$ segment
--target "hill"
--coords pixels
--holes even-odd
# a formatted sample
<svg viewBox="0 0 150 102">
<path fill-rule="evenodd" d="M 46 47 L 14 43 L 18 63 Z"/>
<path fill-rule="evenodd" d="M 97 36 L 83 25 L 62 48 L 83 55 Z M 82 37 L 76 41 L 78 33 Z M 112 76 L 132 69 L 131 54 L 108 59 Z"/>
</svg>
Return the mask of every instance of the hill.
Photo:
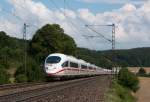
<svg viewBox="0 0 150 102">
<path fill-rule="evenodd" d="M 135 67 L 138 66 L 149 67 L 150 65 L 150 47 L 147 47 L 143 48 L 138 48 L 123 50 L 117 50 L 113 51 L 109 50 L 105 51 L 99 51 L 91 50 L 83 48 L 77 48 L 76 54 L 75 56 L 82 59 L 95 64 L 99 66 L 106 67 L 111 67 L 112 63 L 113 62 L 114 62 L 120 65 L 127 66 Z M 0 64 L 1 68 L 2 66 L 7 68 L 18 67 L 23 61 L 23 53 L 24 55 L 23 48 L 23 40 L 21 39 L 16 38 L 8 36 L 5 32 L 0 32 Z"/>
<path fill-rule="evenodd" d="M 147 47 L 143 48 L 135 48 L 131 49 L 119 50 L 111 51 L 113 50 L 101 51 L 96 51 L 90 50 L 83 48 L 78 48 L 77 53 L 78 51 L 78 57 L 89 61 L 95 63 L 96 65 L 103 66 L 109 66 L 110 64 L 110 63 L 114 62 L 120 65 L 125 66 L 135 67 L 139 66 L 148 67 L 150 66 L 150 52 L 149 54 L 150 50 L 150 47 Z"/>
</svg>

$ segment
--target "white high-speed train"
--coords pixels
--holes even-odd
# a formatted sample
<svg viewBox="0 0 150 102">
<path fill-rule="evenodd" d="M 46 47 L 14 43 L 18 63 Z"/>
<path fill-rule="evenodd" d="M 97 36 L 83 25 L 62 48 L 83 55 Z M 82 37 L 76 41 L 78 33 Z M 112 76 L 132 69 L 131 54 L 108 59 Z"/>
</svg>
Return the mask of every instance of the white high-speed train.
<svg viewBox="0 0 150 102">
<path fill-rule="evenodd" d="M 65 55 L 66 54 L 57 53 L 53 53 L 55 54 L 50 54 L 45 60 L 44 68 L 47 75 L 47 76 L 56 77 L 73 76 L 87 76 L 103 74 L 111 74 L 111 70 L 101 68 L 93 64 L 91 64 L 83 60 L 75 58 L 76 57 Z"/>
</svg>

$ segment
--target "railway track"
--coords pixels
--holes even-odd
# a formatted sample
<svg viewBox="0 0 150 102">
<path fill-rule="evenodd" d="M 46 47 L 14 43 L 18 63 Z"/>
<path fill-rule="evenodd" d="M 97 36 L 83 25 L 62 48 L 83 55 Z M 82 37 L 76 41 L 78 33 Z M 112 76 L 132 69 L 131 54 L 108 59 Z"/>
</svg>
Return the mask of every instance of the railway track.
<svg viewBox="0 0 150 102">
<path fill-rule="evenodd" d="M 49 95 L 53 95 L 53 93 L 57 93 L 56 94 L 60 92 L 62 91 L 60 90 L 66 90 L 70 88 L 71 89 L 73 87 L 85 85 L 87 85 L 91 83 L 96 81 L 98 79 L 96 78 L 101 76 L 97 76 L 97 77 L 93 77 L 80 79 L 68 81 L 54 83 L 54 84 L 52 83 L 48 85 L 43 86 L 45 85 L 42 86 L 42 87 L 29 90 L 22 91 L 9 94 L 0 96 L 0 102 L 24 102 L 28 101 L 31 102 L 36 101 L 40 99 L 44 99 L 44 97 L 48 97 Z M 50 101 L 50 102 L 54 102 L 52 101 L 54 100 Z"/>
<path fill-rule="evenodd" d="M 39 83 L 22 83 L 12 84 L 8 84 L 0 85 L 0 91 L 8 90 L 11 89 L 15 89 L 20 88 L 33 86 L 38 85 L 48 84 L 45 82 L 46 83 L 42 82 L 37 82 Z"/>
</svg>

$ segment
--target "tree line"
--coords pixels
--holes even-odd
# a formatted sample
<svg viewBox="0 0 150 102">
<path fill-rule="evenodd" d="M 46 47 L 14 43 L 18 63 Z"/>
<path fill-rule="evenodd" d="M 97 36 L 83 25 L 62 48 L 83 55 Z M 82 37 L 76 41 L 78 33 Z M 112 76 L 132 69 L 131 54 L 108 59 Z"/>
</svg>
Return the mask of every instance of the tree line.
<svg viewBox="0 0 150 102">
<path fill-rule="evenodd" d="M 126 67 L 149 67 L 150 65 L 150 47 L 145 47 L 143 48 L 139 48 L 127 49 L 127 50 L 125 49 L 112 51 L 112 50 L 103 51 L 99 51 L 91 50 L 84 48 L 77 48 L 77 53 L 78 57 L 86 60 L 96 64 L 96 65 L 108 68 L 114 65 L 115 64 L 119 66 Z"/>
</svg>

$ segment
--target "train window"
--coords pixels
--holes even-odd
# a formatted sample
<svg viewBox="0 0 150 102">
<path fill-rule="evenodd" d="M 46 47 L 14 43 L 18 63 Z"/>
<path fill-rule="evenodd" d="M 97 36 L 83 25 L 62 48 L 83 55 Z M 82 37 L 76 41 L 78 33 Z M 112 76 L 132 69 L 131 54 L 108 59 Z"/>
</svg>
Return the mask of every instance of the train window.
<svg viewBox="0 0 150 102">
<path fill-rule="evenodd" d="M 55 63 L 59 63 L 61 59 L 60 57 L 56 56 L 51 56 L 47 58 L 46 63 L 54 64 Z"/>
<path fill-rule="evenodd" d="M 82 70 L 83 69 L 87 69 L 87 66 L 85 65 L 81 65 Z"/>
<path fill-rule="evenodd" d="M 67 61 L 63 63 L 62 66 L 63 67 L 68 67 L 69 63 L 68 65 L 69 62 Z"/>
<path fill-rule="evenodd" d="M 70 67 L 78 68 L 78 64 L 73 62 L 70 62 Z"/>
</svg>

